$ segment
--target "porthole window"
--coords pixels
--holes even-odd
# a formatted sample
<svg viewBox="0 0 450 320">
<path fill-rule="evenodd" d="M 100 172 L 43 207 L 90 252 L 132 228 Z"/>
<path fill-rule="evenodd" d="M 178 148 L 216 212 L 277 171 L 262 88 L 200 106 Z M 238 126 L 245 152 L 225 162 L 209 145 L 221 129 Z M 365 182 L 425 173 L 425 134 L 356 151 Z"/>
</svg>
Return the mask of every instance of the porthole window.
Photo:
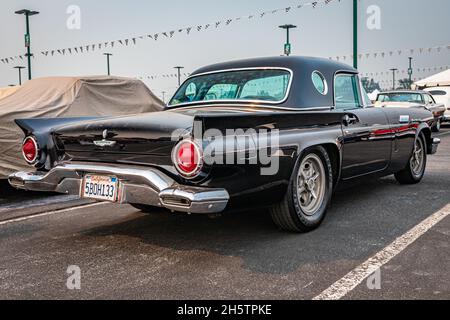
<svg viewBox="0 0 450 320">
<path fill-rule="evenodd" d="M 327 83 L 324 76 L 318 71 L 314 71 L 312 74 L 312 81 L 315 87 L 320 94 L 325 95 L 328 93 L 328 88 Z"/>
</svg>

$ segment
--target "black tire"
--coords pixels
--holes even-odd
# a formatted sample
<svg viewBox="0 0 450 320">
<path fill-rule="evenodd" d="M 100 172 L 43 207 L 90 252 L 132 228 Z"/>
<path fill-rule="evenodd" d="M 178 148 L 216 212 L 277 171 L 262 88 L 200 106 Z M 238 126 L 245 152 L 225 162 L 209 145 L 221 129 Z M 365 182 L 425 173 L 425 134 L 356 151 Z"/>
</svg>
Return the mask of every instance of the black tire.
<svg viewBox="0 0 450 320">
<path fill-rule="evenodd" d="M 331 200 L 333 189 L 333 177 L 332 164 L 328 154 L 324 148 L 319 146 L 308 149 L 303 152 L 297 163 L 285 197 L 281 203 L 274 205 L 271 209 L 271 215 L 274 222 L 279 228 L 285 231 L 300 233 L 304 233 L 309 232 L 319 227 L 325 218 Z M 304 208 L 304 193 L 300 193 L 299 184 L 305 182 L 301 189 L 308 193 L 307 189 L 311 186 L 304 187 L 309 184 L 306 179 L 302 179 L 300 170 L 304 170 L 303 166 L 306 160 L 312 157 L 316 162 L 320 159 L 323 170 L 323 177 L 320 177 L 323 186 L 323 190 L 317 198 L 321 198 L 316 205 L 317 209 L 313 209 L 307 213 Z"/>
<path fill-rule="evenodd" d="M 436 125 L 432 127 L 432 132 L 437 133 L 439 133 L 441 130 L 442 121 L 443 120 L 439 119 L 436 124 Z"/>
<path fill-rule="evenodd" d="M 427 150 L 426 141 L 424 136 L 421 132 L 415 142 L 414 147 L 413 153 L 407 164 L 406 168 L 399 172 L 395 174 L 395 178 L 400 184 L 407 185 L 417 184 L 421 182 L 425 174 L 426 167 L 427 163 Z M 421 150 L 420 154 L 421 158 L 420 169 L 417 163 L 417 153 L 416 155 L 418 145 L 420 145 Z"/>
</svg>

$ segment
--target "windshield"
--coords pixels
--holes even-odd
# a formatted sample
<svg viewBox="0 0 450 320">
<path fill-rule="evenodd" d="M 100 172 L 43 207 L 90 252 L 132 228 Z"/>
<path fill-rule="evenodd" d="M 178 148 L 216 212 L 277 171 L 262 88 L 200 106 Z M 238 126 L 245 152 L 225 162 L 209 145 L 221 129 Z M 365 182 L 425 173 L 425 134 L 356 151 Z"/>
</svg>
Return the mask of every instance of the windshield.
<svg viewBox="0 0 450 320">
<path fill-rule="evenodd" d="M 380 102 L 402 102 L 419 103 L 423 104 L 424 103 L 422 95 L 418 93 L 392 93 L 390 94 L 380 94 L 378 97 L 377 101 Z"/>
<path fill-rule="evenodd" d="M 187 80 L 180 88 L 170 102 L 168 106 L 175 106 L 185 104 L 219 101 L 229 101 L 233 102 L 246 101 L 253 101 L 273 103 L 281 103 L 287 96 L 290 85 L 291 78 L 291 74 L 288 70 L 268 69 L 262 70 L 253 70 L 229 71 L 197 76 Z"/>
</svg>

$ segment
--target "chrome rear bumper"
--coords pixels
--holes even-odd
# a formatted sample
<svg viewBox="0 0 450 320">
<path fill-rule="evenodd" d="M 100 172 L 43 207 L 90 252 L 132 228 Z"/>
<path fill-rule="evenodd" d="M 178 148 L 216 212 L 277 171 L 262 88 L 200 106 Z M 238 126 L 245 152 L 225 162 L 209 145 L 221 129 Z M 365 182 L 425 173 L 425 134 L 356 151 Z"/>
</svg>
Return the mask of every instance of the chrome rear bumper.
<svg viewBox="0 0 450 320">
<path fill-rule="evenodd" d="M 229 193 L 224 189 L 213 189 L 193 187 L 180 185 L 159 170 L 152 168 L 132 168 L 112 165 L 82 164 L 71 163 L 59 165 L 48 172 L 38 172 L 32 173 L 18 172 L 9 176 L 9 182 L 14 188 L 33 191 L 55 192 L 81 196 L 81 188 L 85 174 L 110 175 L 119 178 L 119 187 L 118 204 L 140 204 L 158 207 L 163 207 L 172 211 L 203 214 L 219 213 L 225 210 L 229 200 Z"/>
</svg>

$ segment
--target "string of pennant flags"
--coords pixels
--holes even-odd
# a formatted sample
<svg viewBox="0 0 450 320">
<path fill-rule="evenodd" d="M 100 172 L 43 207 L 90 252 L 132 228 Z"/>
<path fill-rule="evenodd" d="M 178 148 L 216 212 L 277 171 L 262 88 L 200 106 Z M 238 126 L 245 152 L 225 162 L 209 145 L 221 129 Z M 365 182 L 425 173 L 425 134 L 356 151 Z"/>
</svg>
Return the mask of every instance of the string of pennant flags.
<svg viewBox="0 0 450 320">
<path fill-rule="evenodd" d="M 177 78 L 179 74 L 175 73 L 170 73 L 168 74 L 158 74 L 150 75 L 138 76 L 137 79 L 142 80 L 152 80 L 164 78 Z M 182 73 L 181 75 L 184 77 L 188 77 L 192 74 L 188 73 Z"/>
<path fill-rule="evenodd" d="M 309 7 L 315 9 L 321 6 L 326 6 L 333 2 L 341 2 L 341 0 L 319 0 L 287 7 L 239 17 L 223 19 L 223 20 L 207 24 L 175 29 L 158 33 L 130 37 L 123 39 L 111 41 L 106 41 L 94 44 L 86 45 L 60 49 L 55 49 L 40 51 L 40 55 L 45 57 L 59 55 L 70 55 L 87 53 L 109 48 L 113 48 L 117 46 L 122 46 L 126 47 L 137 44 L 139 42 L 145 40 L 150 40 L 157 41 L 161 39 L 171 39 L 180 34 L 190 35 L 194 32 L 201 32 L 209 30 L 216 30 L 220 28 L 229 26 L 233 23 L 241 21 L 259 19 L 281 13 L 290 13 L 295 10 Z M 25 59 L 28 55 L 17 55 L 15 56 L 1 58 L 0 60 L 3 64 L 7 64 Z"/>
<path fill-rule="evenodd" d="M 450 66 L 436 66 L 434 67 L 427 67 L 413 68 L 413 72 L 416 73 L 427 73 L 443 71 L 450 69 Z M 393 72 L 391 71 L 384 71 L 380 72 L 367 72 L 361 73 L 361 76 L 366 77 L 392 76 Z M 407 76 L 408 74 L 408 69 L 401 69 L 396 71 L 397 76 L 398 74 Z"/>
<path fill-rule="evenodd" d="M 167 73 L 169 74 L 164 74 L 142 75 L 135 77 L 140 80 L 153 80 L 167 78 L 177 78 L 179 74 L 175 73 Z M 450 69 L 450 66 L 436 66 L 434 67 L 418 68 L 414 68 L 412 72 L 419 73 L 427 73 L 443 71 Z M 370 78 L 387 76 L 392 77 L 392 71 L 388 71 L 384 72 L 365 72 L 361 73 L 362 77 Z M 401 74 L 407 76 L 408 74 L 408 69 L 396 70 L 396 74 Z M 181 76 L 185 77 L 189 77 L 192 73 L 181 73 Z"/>
<path fill-rule="evenodd" d="M 414 48 L 406 49 L 389 50 L 385 51 L 372 52 L 362 53 L 358 54 L 358 59 L 360 60 L 364 59 L 377 58 L 385 58 L 390 57 L 401 56 L 406 54 L 411 55 L 420 54 L 424 54 L 441 53 L 446 51 L 450 53 L 450 44 L 448 45 L 441 45 L 429 47 Z M 353 60 L 354 54 L 350 54 L 348 55 L 334 56 L 330 56 L 329 59 L 338 61 Z"/>
</svg>

